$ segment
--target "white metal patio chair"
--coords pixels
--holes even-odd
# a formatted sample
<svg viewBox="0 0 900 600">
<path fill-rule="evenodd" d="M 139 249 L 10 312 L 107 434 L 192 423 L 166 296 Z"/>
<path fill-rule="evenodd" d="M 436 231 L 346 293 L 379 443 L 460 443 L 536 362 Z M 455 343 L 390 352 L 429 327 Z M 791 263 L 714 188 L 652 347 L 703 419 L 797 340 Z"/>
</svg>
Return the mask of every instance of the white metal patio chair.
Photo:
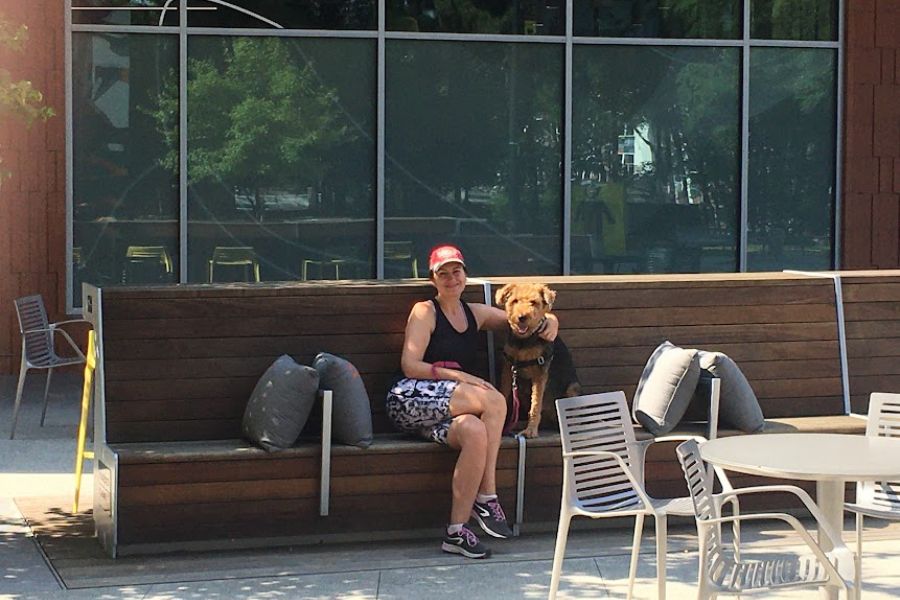
<svg viewBox="0 0 900 600">
<path fill-rule="evenodd" d="M 839 533 L 831 528 L 809 495 L 799 487 L 787 485 L 756 486 L 731 490 L 723 493 L 718 501 L 714 499 L 709 470 L 700 455 L 699 446 L 695 440 L 687 440 L 675 448 L 692 497 L 699 542 L 699 554 L 698 599 L 716 598 L 720 593 L 739 594 L 768 589 L 835 586 L 846 591 L 848 599 L 860 597 L 856 566 L 857 558 L 844 544 Z M 803 556 L 789 555 L 757 560 L 745 560 L 740 557 L 740 539 L 733 540 L 733 556 L 726 551 L 721 534 L 722 524 L 761 520 L 779 520 L 789 524 L 797 533 L 813 554 Z M 721 507 L 723 502 L 742 494 L 785 492 L 794 494 L 800 499 L 833 545 L 833 549 L 826 552 L 817 544 L 796 517 L 785 513 L 760 513 L 721 517 Z"/>
<path fill-rule="evenodd" d="M 653 516 L 656 527 L 657 593 L 660 600 L 665 598 L 666 584 L 667 516 L 671 514 L 686 516 L 694 515 L 690 498 L 658 499 L 650 497 L 644 489 L 644 458 L 647 448 L 655 442 L 691 440 L 687 436 L 668 436 L 637 442 L 624 393 L 619 391 L 556 400 L 556 406 L 559 419 L 563 457 L 563 483 L 560 516 L 550 585 L 549 598 L 554 599 L 558 590 L 570 523 L 574 516 L 598 518 L 634 516 L 635 520 L 627 596 L 632 596 L 644 520 L 646 516 Z M 721 482 L 724 489 L 732 489 L 725 478 Z M 713 395 L 717 402 L 718 386 Z M 732 507 L 738 512 L 736 500 Z"/>
<path fill-rule="evenodd" d="M 49 395 L 48 397 L 53 368 L 84 363 L 86 359 L 84 355 L 69 335 L 61 326 L 73 323 L 86 321 L 80 319 L 49 323 L 41 295 L 34 295 L 16 299 L 15 303 L 22 340 L 22 358 L 13 412 L 10 439 L 14 439 L 20 405 L 27 373 L 29 369 L 47 369 L 47 377 L 44 390 L 44 398 L 40 426 L 44 425 Z M 76 354 L 73 356 L 59 356 L 55 350 L 55 340 L 57 331 Z"/>
<path fill-rule="evenodd" d="M 861 569 L 864 516 L 892 520 L 900 520 L 900 482 L 879 481 L 857 482 L 855 503 L 845 503 L 845 509 L 855 513 L 857 554 L 859 558 L 857 581 L 861 581 Z M 874 437 L 900 437 L 900 394 L 880 393 L 871 393 L 867 418 L 866 435 Z"/>
</svg>

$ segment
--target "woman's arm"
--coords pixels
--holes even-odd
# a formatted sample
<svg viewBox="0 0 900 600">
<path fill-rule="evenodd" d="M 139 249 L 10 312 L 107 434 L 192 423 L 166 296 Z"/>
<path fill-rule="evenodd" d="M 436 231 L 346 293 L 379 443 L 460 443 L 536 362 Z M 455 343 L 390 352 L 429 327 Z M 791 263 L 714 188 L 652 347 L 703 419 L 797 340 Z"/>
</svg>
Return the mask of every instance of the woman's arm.
<svg viewBox="0 0 900 600">
<path fill-rule="evenodd" d="M 436 323 L 436 316 L 431 302 L 419 302 L 414 305 L 409 315 L 405 332 L 404 345 L 401 357 L 401 369 L 406 377 L 420 379 L 427 379 L 432 377 L 431 364 L 422 361 Z"/>
<path fill-rule="evenodd" d="M 499 331 L 503 330 L 509 327 L 506 312 L 499 308 L 477 303 L 468 304 L 472 310 L 480 329 Z M 558 319 L 555 314 L 546 313 L 546 327 L 538 335 L 543 339 L 550 341 L 554 341 L 558 334 L 559 326 Z"/>
<path fill-rule="evenodd" d="M 490 330 L 495 331 L 502 330 L 508 327 L 507 317 L 504 310 L 481 303 L 469 303 L 469 306 L 472 311 L 478 325 L 479 330 Z"/>
</svg>

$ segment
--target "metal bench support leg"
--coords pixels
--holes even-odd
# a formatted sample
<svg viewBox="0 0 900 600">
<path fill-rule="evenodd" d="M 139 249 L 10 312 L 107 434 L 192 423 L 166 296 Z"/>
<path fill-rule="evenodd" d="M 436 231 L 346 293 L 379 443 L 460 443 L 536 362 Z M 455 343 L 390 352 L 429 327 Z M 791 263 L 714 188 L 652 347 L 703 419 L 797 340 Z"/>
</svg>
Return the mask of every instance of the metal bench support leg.
<svg viewBox="0 0 900 600">
<path fill-rule="evenodd" d="M 322 390 L 323 408 L 322 429 L 321 470 L 320 493 L 320 516 L 329 516 L 330 491 L 331 451 L 333 392 L 330 390 Z"/>
<path fill-rule="evenodd" d="M 526 453 L 526 438 L 521 435 L 516 435 L 518 446 L 517 492 L 516 507 L 516 515 L 515 522 L 513 526 L 513 532 L 515 536 L 519 536 L 520 532 L 520 525 L 524 519 L 525 483 Z"/>
</svg>

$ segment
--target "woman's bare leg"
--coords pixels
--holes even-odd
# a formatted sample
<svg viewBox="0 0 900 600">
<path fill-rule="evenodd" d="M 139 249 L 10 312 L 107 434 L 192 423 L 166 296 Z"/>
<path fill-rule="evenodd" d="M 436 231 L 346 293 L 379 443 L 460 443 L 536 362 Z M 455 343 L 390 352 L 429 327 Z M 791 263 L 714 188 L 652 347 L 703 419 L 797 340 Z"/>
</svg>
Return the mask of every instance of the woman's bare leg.
<svg viewBox="0 0 900 600">
<path fill-rule="evenodd" d="M 460 384 L 452 394 L 449 405 L 451 415 L 455 417 L 468 414 L 478 416 L 483 423 L 487 438 L 484 460 L 484 469 L 479 487 L 477 491 L 484 494 L 496 494 L 496 468 L 500 443 L 507 412 L 505 397 L 496 389 L 477 386 L 469 384 Z"/>
<path fill-rule="evenodd" d="M 450 524 L 467 522 L 485 471 L 485 459 L 488 440 L 484 424 L 476 415 L 464 414 L 453 419 L 448 432 L 448 442 L 450 446 L 460 450 L 453 475 L 452 490 L 453 496 L 450 520 Z"/>
</svg>

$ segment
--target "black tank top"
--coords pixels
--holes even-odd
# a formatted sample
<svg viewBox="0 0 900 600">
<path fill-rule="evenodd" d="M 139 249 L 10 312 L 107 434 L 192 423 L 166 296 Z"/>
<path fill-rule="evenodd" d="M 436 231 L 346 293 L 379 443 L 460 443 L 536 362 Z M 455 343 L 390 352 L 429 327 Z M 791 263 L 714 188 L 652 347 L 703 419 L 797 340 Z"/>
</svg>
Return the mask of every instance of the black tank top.
<svg viewBox="0 0 900 600">
<path fill-rule="evenodd" d="M 474 315 L 466 302 L 462 302 L 467 322 L 467 329 L 461 333 L 456 330 L 447 318 L 436 299 L 432 299 L 436 315 L 436 324 L 423 358 L 425 362 L 433 363 L 439 361 L 453 361 L 459 363 L 462 370 L 468 373 L 475 373 L 477 362 L 478 334 L 478 326 Z"/>
</svg>

